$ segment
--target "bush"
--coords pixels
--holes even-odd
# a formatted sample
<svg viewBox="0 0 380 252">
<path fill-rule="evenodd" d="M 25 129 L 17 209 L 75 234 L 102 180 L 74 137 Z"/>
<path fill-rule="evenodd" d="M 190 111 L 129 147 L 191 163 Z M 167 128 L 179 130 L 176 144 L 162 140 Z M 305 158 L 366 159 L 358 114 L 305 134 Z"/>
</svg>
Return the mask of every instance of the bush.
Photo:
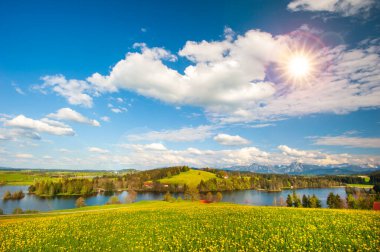
<svg viewBox="0 0 380 252">
<path fill-rule="evenodd" d="M 107 204 L 120 204 L 121 203 L 118 197 L 117 196 L 113 196 L 111 198 L 110 196 L 109 202 L 108 200 Z"/>
<path fill-rule="evenodd" d="M 75 205 L 77 206 L 75 207 L 79 207 L 78 208 L 86 206 L 85 201 L 86 200 L 82 197 L 79 197 L 76 201 Z"/>
<path fill-rule="evenodd" d="M 24 213 L 22 209 L 20 208 L 15 208 L 12 213 L 15 214 L 23 214 Z"/>
<path fill-rule="evenodd" d="M 171 202 L 172 201 L 172 197 L 170 193 L 171 192 L 166 192 L 166 194 L 164 196 L 164 201 Z"/>
</svg>

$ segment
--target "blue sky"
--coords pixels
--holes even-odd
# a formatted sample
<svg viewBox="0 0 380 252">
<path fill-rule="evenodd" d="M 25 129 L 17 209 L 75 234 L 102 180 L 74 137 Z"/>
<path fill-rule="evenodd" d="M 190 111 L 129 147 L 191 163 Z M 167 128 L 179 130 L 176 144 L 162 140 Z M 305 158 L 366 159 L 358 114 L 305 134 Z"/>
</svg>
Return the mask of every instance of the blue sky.
<svg viewBox="0 0 380 252">
<path fill-rule="evenodd" d="M 258 1 L 139 1 L 14 1 L 0 1 L 0 165 L 15 167 L 81 169 L 111 169 L 132 168 L 143 169 L 173 165 L 224 167 L 254 163 L 271 164 L 285 164 L 295 161 L 322 165 L 329 164 L 351 163 L 373 167 L 380 164 L 380 72 L 378 68 L 380 61 L 380 10 L 377 1 L 327 0 L 318 2 L 309 0 Z M 294 70 L 290 67 L 295 58 L 305 61 Z M 297 72 L 306 65 L 307 74 Z"/>
</svg>

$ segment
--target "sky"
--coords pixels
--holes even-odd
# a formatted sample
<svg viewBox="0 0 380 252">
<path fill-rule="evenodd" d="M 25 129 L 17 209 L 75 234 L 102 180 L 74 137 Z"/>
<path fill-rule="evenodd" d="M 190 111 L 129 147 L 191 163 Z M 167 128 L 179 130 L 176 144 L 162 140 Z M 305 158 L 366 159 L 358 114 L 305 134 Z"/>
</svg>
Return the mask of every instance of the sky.
<svg viewBox="0 0 380 252">
<path fill-rule="evenodd" d="M 221 168 L 255 163 L 270 165 L 298 162 L 320 165 L 334 165 L 346 163 L 372 167 L 380 165 L 380 4 L 375 0 L 303 0 L 209 1 L 0 1 L 0 167 L 74 169 L 144 169 L 177 165 Z"/>
</svg>

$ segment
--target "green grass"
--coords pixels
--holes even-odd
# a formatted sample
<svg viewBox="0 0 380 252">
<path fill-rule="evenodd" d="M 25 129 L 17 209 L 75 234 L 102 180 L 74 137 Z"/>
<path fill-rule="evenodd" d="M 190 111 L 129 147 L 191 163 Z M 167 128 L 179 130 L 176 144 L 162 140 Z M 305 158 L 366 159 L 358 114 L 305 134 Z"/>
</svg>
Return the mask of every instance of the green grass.
<svg viewBox="0 0 380 252">
<path fill-rule="evenodd" d="M 186 172 L 182 172 L 169 178 L 160 179 L 159 182 L 165 184 L 187 184 L 188 186 L 195 187 L 202 181 L 200 180 L 206 181 L 213 178 L 216 178 L 216 174 L 208 172 L 199 170 L 195 170 L 191 169 L 190 170 Z"/>
<path fill-rule="evenodd" d="M 55 172 L 26 171 L 0 171 L 0 184 L 11 185 L 32 185 L 37 180 L 49 180 L 58 181 L 61 176 L 72 178 L 86 178 L 90 179 L 94 176 L 100 176 L 111 173 L 107 172 L 63 172 L 59 171 Z"/>
<path fill-rule="evenodd" d="M 347 184 L 348 187 L 352 187 L 363 188 L 373 188 L 374 186 L 375 185 L 371 185 L 359 184 Z"/>
<path fill-rule="evenodd" d="M 71 210 L 56 211 L 49 215 L 44 214 L 16 217 L 9 216 L 5 219 L 0 218 L 0 251 L 162 251 L 377 251 L 380 246 L 380 225 L 380 213 L 372 211 L 317 209 L 304 209 L 265 207 L 255 207 L 236 205 L 228 203 L 201 204 L 197 202 L 170 203 L 161 201 L 142 202 L 125 205 L 111 205 L 76 209 L 69 213 L 63 213 Z"/>
<path fill-rule="evenodd" d="M 50 179 L 50 176 L 37 172 L 31 172 L 11 171 L 0 171 L 0 183 L 3 183 L 7 185 L 29 185 L 33 184 L 36 179 Z"/>
</svg>

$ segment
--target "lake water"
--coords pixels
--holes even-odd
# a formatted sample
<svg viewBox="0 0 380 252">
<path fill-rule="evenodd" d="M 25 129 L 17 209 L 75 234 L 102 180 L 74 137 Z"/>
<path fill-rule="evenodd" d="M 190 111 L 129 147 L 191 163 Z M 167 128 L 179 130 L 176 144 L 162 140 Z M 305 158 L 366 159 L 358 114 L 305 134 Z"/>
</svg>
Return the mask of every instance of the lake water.
<svg viewBox="0 0 380 252">
<path fill-rule="evenodd" d="M 13 209 L 17 207 L 21 208 L 24 210 L 28 209 L 42 211 L 65 209 L 75 208 L 75 202 L 78 197 L 63 197 L 41 198 L 34 195 L 27 194 L 28 186 L 0 186 L 0 207 L 4 212 L 6 214 L 12 213 Z M 240 191 L 223 192 L 223 202 L 232 202 L 240 204 L 262 206 L 272 206 L 276 201 L 278 205 L 281 197 L 285 201 L 288 194 L 292 194 L 292 190 L 286 190 L 279 192 L 269 192 L 253 190 L 246 190 Z M 346 198 L 345 188 L 311 188 L 307 189 L 299 189 L 295 191 L 301 198 L 303 194 L 308 195 L 315 194 L 322 202 L 322 206 L 326 208 L 326 201 L 329 193 L 339 194 L 342 198 Z M 106 204 L 112 195 L 97 194 L 99 195 L 87 197 L 85 201 L 87 206 L 100 205 Z M 136 201 L 149 200 L 162 200 L 164 195 L 163 193 L 157 193 L 146 192 L 142 193 L 138 193 Z M 26 194 L 24 198 L 20 200 L 12 200 L 4 201 L 2 200 L 4 193 L 8 190 L 12 192 L 23 190 Z M 124 192 L 116 194 L 123 203 L 128 194 L 125 190 Z M 180 196 L 183 198 L 183 194 L 176 194 L 175 197 Z"/>
</svg>

